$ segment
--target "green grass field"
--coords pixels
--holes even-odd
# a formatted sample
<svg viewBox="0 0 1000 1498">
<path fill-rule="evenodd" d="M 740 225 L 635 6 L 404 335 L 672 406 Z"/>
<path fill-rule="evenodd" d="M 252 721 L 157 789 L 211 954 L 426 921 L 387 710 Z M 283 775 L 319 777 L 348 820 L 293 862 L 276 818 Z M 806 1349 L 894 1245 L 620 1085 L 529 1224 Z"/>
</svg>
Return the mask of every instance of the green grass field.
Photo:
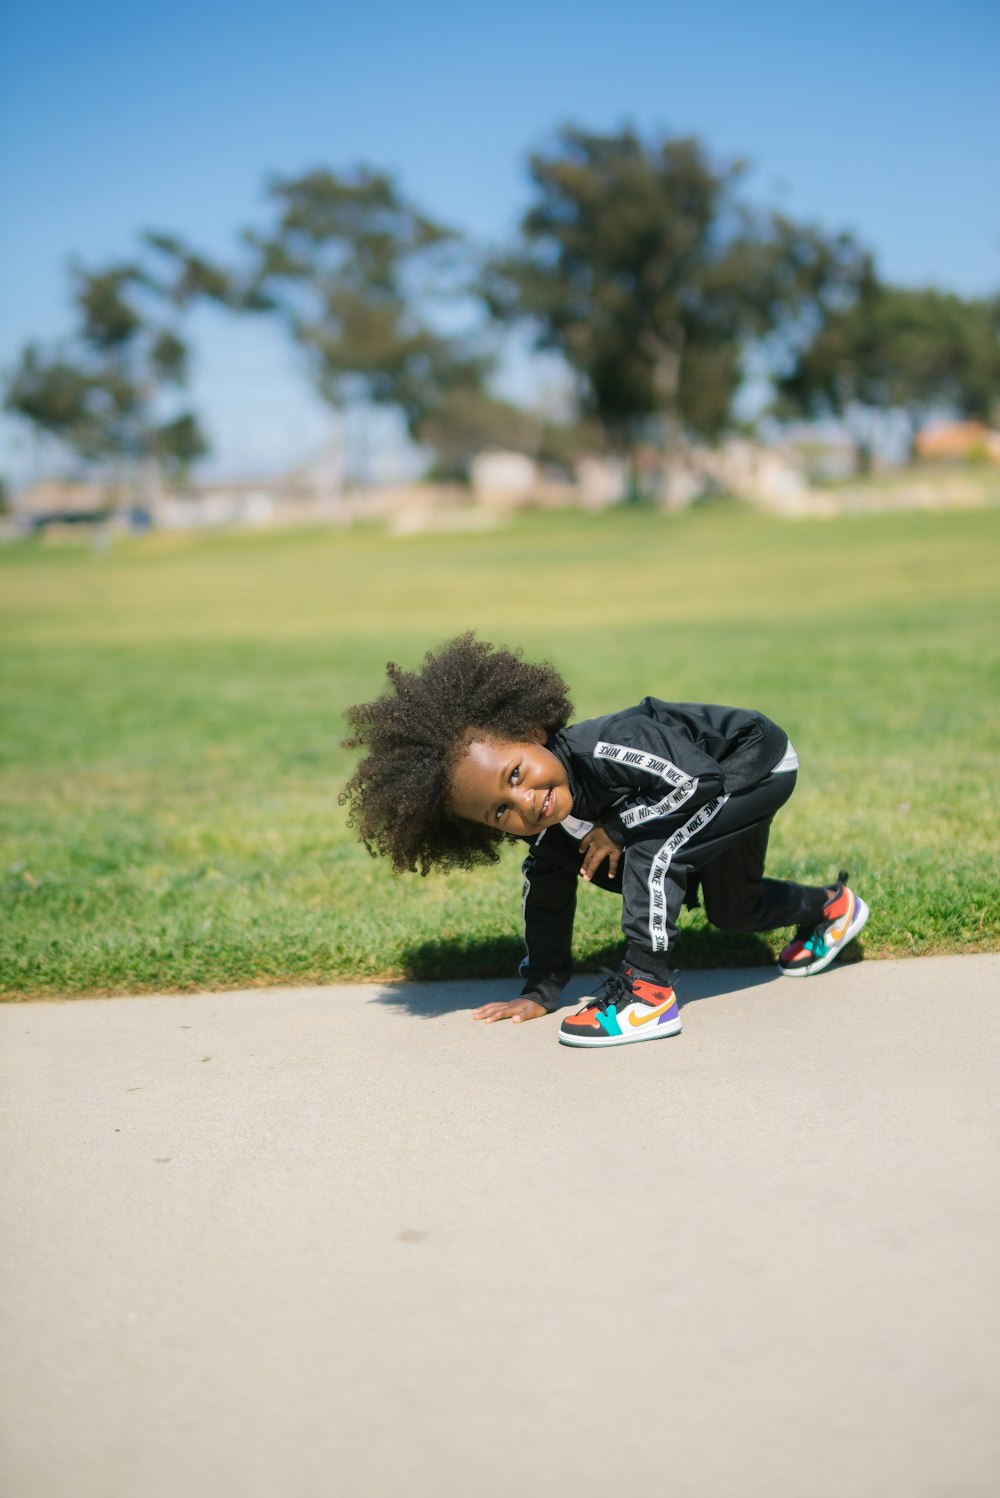
<svg viewBox="0 0 1000 1498">
<path fill-rule="evenodd" d="M 1000 511 L 782 523 L 724 506 L 671 517 L 639 512 L 531 514 L 498 531 L 392 540 L 374 531 L 217 537 L 157 536 L 121 543 L 108 555 L 32 543 L 0 549 L 0 626 L 3 630 L 0 763 L 0 991 L 6 998 L 193 989 L 360 978 L 511 976 L 520 955 L 518 853 L 511 848 L 496 871 L 398 880 L 353 843 L 336 800 L 350 763 L 339 747 L 345 706 L 380 690 L 387 657 L 414 665 L 426 648 L 465 628 L 551 659 L 570 680 L 580 717 L 627 705 L 645 694 L 758 706 L 789 730 L 803 763 L 796 795 L 774 824 L 770 871 L 820 882 L 847 864 L 874 911 L 863 941 L 868 957 L 994 949 L 1000 944 L 996 877 Z M 679 966 L 770 960 L 779 938 L 728 937 L 707 927 L 700 912 L 686 914 L 676 953 Z M 582 965 L 617 960 L 619 907 L 612 896 L 581 890 L 576 953 Z"/>
</svg>

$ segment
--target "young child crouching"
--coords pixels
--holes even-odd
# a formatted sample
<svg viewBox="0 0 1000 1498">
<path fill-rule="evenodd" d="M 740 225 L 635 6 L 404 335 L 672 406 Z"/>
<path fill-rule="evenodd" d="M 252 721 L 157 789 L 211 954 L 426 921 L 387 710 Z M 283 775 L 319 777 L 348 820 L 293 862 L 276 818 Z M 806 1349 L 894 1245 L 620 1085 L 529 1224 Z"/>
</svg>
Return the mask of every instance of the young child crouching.
<svg viewBox="0 0 1000 1498">
<path fill-rule="evenodd" d="M 636 706 L 572 725 L 567 686 L 555 670 L 465 634 L 427 655 L 418 673 L 388 665 L 389 686 L 382 696 L 348 711 L 354 733 L 345 746 L 368 750 L 340 799 L 350 807 L 349 821 L 372 854 L 389 856 L 396 872 L 493 864 L 504 839 L 527 840 L 523 896 L 526 955 L 519 968 L 525 982 L 520 998 L 484 1005 L 472 1013 L 478 1020 L 530 1019 L 553 1011 L 571 974 L 571 946 L 578 876 L 621 896 L 626 953 L 620 968 L 560 1026 L 559 1042 L 577 1047 L 617 1045 L 677 1034 L 682 1030 L 667 959 L 681 906 L 700 887 L 708 920 L 723 930 L 748 932 L 797 927 L 778 960 L 779 970 L 790 978 L 813 975 L 827 966 L 864 926 L 869 909 L 848 887 L 846 871 L 828 886 L 811 887 L 763 877 L 770 821 L 794 790 L 798 760 L 785 732 L 756 710 L 645 698 Z"/>
</svg>

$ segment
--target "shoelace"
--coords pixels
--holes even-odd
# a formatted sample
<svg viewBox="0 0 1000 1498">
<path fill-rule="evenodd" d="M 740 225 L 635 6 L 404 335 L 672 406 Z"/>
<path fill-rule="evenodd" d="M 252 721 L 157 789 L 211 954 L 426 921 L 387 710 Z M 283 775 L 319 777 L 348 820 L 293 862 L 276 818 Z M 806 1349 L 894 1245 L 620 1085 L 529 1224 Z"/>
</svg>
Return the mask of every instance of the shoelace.
<svg viewBox="0 0 1000 1498">
<path fill-rule="evenodd" d="M 627 1003 L 637 998 L 631 983 L 622 973 L 602 969 L 607 975 L 593 1000 L 594 1004 L 603 1011 L 611 1006 L 616 1007 L 623 1002 Z M 677 973 L 673 972 L 667 981 L 661 985 L 664 990 L 673 989 Z M 639 1001 L 649 1003 L 648 999 Z"/>
<path fill-rule="evenodd" d="M 594 999 L 595 1006 L 604 1011 L 609 1007 L 616 1007 L 620 1004 L 630 1002 L 634 996 L 631 986 L 621 973 L 611 973 L 603 982 Z"/>
</svg>

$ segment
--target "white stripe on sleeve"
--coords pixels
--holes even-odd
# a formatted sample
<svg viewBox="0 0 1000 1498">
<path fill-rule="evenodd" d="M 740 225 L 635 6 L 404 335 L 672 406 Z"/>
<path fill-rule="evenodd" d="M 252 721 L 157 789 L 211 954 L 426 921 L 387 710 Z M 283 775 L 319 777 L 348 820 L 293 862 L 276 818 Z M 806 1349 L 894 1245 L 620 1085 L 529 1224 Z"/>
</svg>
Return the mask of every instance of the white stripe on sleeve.
<svg viewBox="0 0 1000 1498">
<path fill-rule="evenodd" d="M 631 806 L 619 814 L 621 822 L 625 828 L 632 828 L 669 814 L 685 803 L 697 791 L 698 779 L 688 775 L 677 766 L 665 758 L 622 745 L 599 741 L 593 751 L 594 757 L 613 761 L 634 769 L 642 770 L 654 775 L 672 787 L 660 800 Z"/>
</svg>

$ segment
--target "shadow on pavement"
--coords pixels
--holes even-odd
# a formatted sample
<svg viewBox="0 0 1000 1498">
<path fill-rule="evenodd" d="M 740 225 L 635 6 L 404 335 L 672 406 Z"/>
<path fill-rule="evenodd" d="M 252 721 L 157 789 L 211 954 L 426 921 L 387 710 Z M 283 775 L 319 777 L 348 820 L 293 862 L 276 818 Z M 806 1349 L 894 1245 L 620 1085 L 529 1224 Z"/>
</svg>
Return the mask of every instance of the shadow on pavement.
<svg viewBox="0 0 1000 1498">
<path fill-rule="evenodd" d="M 471 1010 L 493 999 L 502 1000 L 516 997 L 521 985 L 517 980 L 497 979 L 487 991 L 482 979 L 468 981 L 456 981 L 417 983 L 409 981 L 385 986 L 368 1002 L 403 1011 L 414 1017 L 431 1019 L 452 1013 Z"/>
<path fill-rule="evenodd" d="M 418 942 L 404 951 L 405 981 L 389 985 L 371 1001 L 399 1009 L 417 1017 L 432 1018 L 519 995 L 522 984 L 515 975 L 524 952 L 523 941 L 514 937 L 471 938 L 459 937 Z M 741 989 L 749 989 L 778 980 L 790 983 L 776 971 L 774 943 L 755 933 L 728 933 L 704 926 L 680 930 L 671 954 L 676 963 L 675 983 L 680 1007 Z M 564 994 L 560 1008 L 577 1008 L 583 996 L 594 991 L 606 972 L 616 970 L 622 955 L 622 943 L 617 941 L 589 955 L 586 967 L 574 977 Z M 834 965 L 863 961 L 863 943 L 856 939 Z"/>
<path fill-rule="evenodd" d="M 489 1001 L 515 998 L 522 986 L 518 979 L 477 980 L 415 983 L 410 981 L 386 985 L 369 1002 L 399 1010 L 417 1018 L 436 1018 L 452 1013 L 471 1010 Z M 777 981 L 786 982 L 773 965 L 767 968 L 721 968 L 683 971 L 677 978 L 678 1000 L 680 1007 L 754 988 Z M 577 1008 L 587 994 L 593 993 L 606 974 L 598 971 L 576 974 L 561 997 L 560 1010 Z"/>
<path fill-rule="evenodd" d="M 678 1007 L 682 1010 L 692 1004 L 723 996 L 730 996 L 735 992 L 752 989 L 782 980 L 776 967 L 740 969 L 690 970 L 680 973 L 676 978 Z"/>
</svg>

